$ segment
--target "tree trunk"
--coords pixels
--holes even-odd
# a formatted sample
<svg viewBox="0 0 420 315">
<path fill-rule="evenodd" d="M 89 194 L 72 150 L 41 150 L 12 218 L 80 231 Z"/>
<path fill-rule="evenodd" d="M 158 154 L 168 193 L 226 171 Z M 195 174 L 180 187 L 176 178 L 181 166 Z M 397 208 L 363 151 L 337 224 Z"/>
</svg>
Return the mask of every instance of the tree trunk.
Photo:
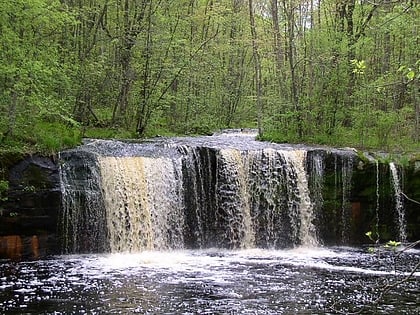
<svg viewBox="0 0 420 315">
<path fill-rule="evenodd" d="M 135 73 L 132 67 L 133 48 L 135 46 L 138 34 L 144 29 L 142 24 L 145 16 L 147 5 L 152 1 L 145 0 L 132 2 L 128 0 L 124 0 L 122 9 L 123 9 L 122 25 L 120 25 L 120 29 L 122 29 L 119 51 L 119 59 L 118 61 L 121 73 L 120 85 L 119 92 L 116 104 L 114 105 L 112 121 L 115 123 L 118 120 L 123 119 L 124 121 L 126 115 L 129 103 L 129 95 L 131 91 L 132 85 L 135 78 Z"/>
<path fill-rule="evenodd" d="M 252 41 L 253 52 L 253 56 L 255 71 L 254 76 L 255 74 L 255 85 L 256 99 L 257 119 L 257 123 L 259 135 L 262 136 L 263 134 L 262 118 L 263 114 L 262 95 L 262 82 L 261 65 L 259 53 L 259 49 L 257 39 L 256 25 L 255 23 L 254 8 L 253 1 L 249 0 L 249 12 L 250 22 Z"/>
<path fill-rule="evenodd" d="M 299 103 L 298 88 L 296 69 L 295 54 L 295 49 L 294 45 L 295 39 L 295 17 L 293 3 L 286 3 L 286 0 L 283 0 L 284 11 L 286 18 L 288 44 L 287 45 L 287 54 L 290 71 L 291 83 L 290 87 L 291 95 L 291 100 L 293 107 L 294 114 L 298 137 L 302 138 L 303 134 L 302 117 L 301 108 Z"/>
<path fill-rule="evenodd" d="M 120 90 L 118 95 L 117 102 L 114 107 L 112 120 L 115 122 L 117 118 L 123 118 L 125 115 L 128 107 L 129 95 L 134 77 L 133 71 L 131 67 L 131 47 L 127 46 L 122 49 L 121 54 L 120 64 L 121 70 L 121 81 Z"/>
<path fill-rule="evenodd" d="M 415 84 L 413 84 L 413 100 L 415 111 L 415 123 L 414 134 L 413 138 L 416 143 L 419 143 L 420 139 L 420 104 L 418 96 L 418 86 Z"/>
<path fill-rule="evenodd" d="M 273 42 L 277 77 L 279 81 L 279 92 L 282 93 L 283 87 L 284 77 L 282 73 L 284 69 L 283 70 L 284 56 L 283 47 L 281 38 L 282 36 L 280 31 L 279 22 L 278 8 L 278 4 L 277 0 L 271 0 L 271 10 L 273 30 Z"/>
<path fill-rule="evenodd" d="M 141 94 L 141 98 L 140 105 L 137 110 L 137 123 L 136 130 L 137 134 L 141 137 L 144 133 L 151 113 L 150 102 L 149 98 L 151 92 L 150 87 L 151 74 L 150 65 L 152 54 L 151 48 L 152 42 L 152 25 L 151 21 L 152 9 L 152 1 L 150 1 L 149 6 L 147 17 L 146 39 L 144 56 L 145 56 L 143 71 L 143 78 Z"/>
<path fill-rule="evenodd" d="M 226 113 L 224 119 L 224 123 L 228 129 L 230 128 L 241 99 L 241 92 L 244 79 L 244 68 L 246 55 L 244 50 L 241 46 L 237 45 L 237 41 L 240 37 L 240 31 L 237 24 L 236 18 L 242 7 L 242 0 L 234 0 L 232 11 L 233 13 L 230 25 L 229 38 L 228 68 L 227 73 L 223 81 L 225 86 L 224 93 L 222 100 L 222 104 L 223 108 L 221 110 Z"/>
</svg>

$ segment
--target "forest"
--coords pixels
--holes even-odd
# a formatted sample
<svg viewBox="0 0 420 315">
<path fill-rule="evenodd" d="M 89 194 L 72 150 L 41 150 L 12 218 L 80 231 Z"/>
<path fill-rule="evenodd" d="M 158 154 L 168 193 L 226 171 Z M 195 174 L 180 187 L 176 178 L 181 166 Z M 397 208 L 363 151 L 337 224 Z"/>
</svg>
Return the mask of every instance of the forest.
<svg viewBox="0 0 420 315">
<path fill-rule="evenodd" d="M 220 128 L 258 128 L 262 139 L 281 142 L 299 142 L 396 151 L 414 151 L 420 148 L 420 114 L 419 91 L 420 70 L 419 43 L 419 3 L 412 0 L 11 0 L 0 2 L 0 147 L 18 150 L 52 152 L 79 144 L 82 137 L 113 138 L 141 138 L 159 135 L 192 134 L 208 134 Z"/>
</svg>

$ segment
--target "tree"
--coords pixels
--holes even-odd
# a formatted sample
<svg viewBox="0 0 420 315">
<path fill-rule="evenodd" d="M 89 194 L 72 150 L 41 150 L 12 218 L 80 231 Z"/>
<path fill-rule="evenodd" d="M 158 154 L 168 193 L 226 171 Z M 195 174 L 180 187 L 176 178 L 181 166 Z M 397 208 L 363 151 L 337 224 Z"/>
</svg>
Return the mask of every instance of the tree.
<svg viewBox="0 0 420 315">
<path fill-rule="evenodd" d="M 129 104 L 129 96 L 135 76 L 132 66 L 133 50 L 136 44 L 137 38 L 144 29 L 151 17 L 146 15 L 151 14 L 152 0 L 133 1 L 125 0 L 120 2 L 116 12 L 117 23 L 115 28 L 113 37 L 118 39 L 117 60 L 120 72 L 119 94 L 113 110 L 112 120 L 114 121 L 118 119 L 126 119 L 125 115 L 126 115 Z"/>
<path fill-rule="evenodd" d="M 250 27 L 251 31 L 252 43 L 253 55 L 253 59 L 255 71 L 254 73 L 256 101 L 257 115 L 257 122 L 259 135 L 263 136 L 262 116 L 263 116 L 262 91 L 262 70 L 260 57 L 259 50 L 257 33 L 256 26 L 253 0 L 248 0 L 249 7 Z"/>
<path fill-rule="evenodd" d="M 104 39 L 108 37 L 101 31 L 107 27 L 107 18 L 109 6 L 109 1 L 90 1 L 76 0 L 68 3 L 77 21 L 67 29 L 67 32 L 73 35 L 67 44 L 68 54 L 66 61 L 74 64 L 74 75 L 73 79 L 77 91 L 76 93 L 74 106 L 72 112 L 75 119 L 85 125 L 89 124 L 91 119 L 96 123 L 100 123 L 99 119 L 94 112 L 95 105 L 100 102 L 103 104 L 110 100 L 106 97 L 106 83 L 107 85 L 106 74 L 107 64 L 110 58 L 103 52 L 110 49 L 109 44 L 104 44 Z"/>
<path fill-rule="evenodd" d="M 227 128 L 231 127 L 235 115 L 242 99 L 243 88 L 246 72 L 246 66 L 245 66 L 247 54 L 246 47 L 241 46 L 241 39 L 244 35 L 241 23 L 241 16 L 244 4 L 243 0 L 232 0 L 232 12 L 229 23 L 228 36 L 227 61 L 224 65 L 226 72 L 223 76 L 224 93 L 221 103 L 225 110 L 225 124 Z"/>
<path fill-rule="evenodd" d="M 393 139 L 415 146 L 420 136 L 420 108 L 418 98 L 418 4 L 411 0 L 346 1 L 342 0 L 186 0 L 175 1 L 149 0 L 61 0 L 20 0 L 0 4 L 1 58 L 0 62 L 1 108 L 5 114 L 0 119 L 0 139 L 11 140 L 19 138 L 34 142 L 30 127 L 46 124 L 62 123 L 77 128 L 82 125 L 85 136 L 95 136 L 98 126 L 109 136 L 147 136 L 162 132 L 191 133 L 208 133 L 217 128 L 255 126 L 273 139 L 285 141 L 320 141 L 324 143 L 369 146 L 399 145 Z M 356 65 L 363 62 L 365 66 L 363 73 L 358 73 Z"/>
<path fill-rule="evenodd" d="M 68 119 L 66 108 L 66 96 L 62 97 L 61 92 L 67 88 L 69 83 L 68 73 L 60 62 L 62 53 L 60 43 L 62 36 L 61 32 L 66 25 L 72 23 L 72 19 L 62 7 L 59 1 L 49 0 L 40 0 L 22 1 L 7 1 L 0 3 L 0 31 L 1 35 L 0 48 L 0 107 L 5 114 L 0 117 L 0 141 L 16 137 L 30 139 L 33 135 L 31 128 L 40 119 L 51 117 L 55 119 Z"/>
</svg>

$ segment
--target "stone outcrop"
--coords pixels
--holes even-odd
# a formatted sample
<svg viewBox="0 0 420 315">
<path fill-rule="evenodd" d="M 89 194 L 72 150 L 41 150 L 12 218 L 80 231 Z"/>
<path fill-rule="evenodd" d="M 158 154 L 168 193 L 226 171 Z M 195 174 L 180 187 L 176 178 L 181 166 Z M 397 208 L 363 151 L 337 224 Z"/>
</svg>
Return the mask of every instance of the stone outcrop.
<svg viewBox="0 0 420 315">
<path fill-rule="evenodd" d="M 0 206 L 0 257 L 8 257 L 17 259 L 21 258 L 28 259 L 44 256 L 58 252 L 57 243 L 57 220 L 61 202 L 60 184 L 58 166 L 56 161 L 52 157 L 30 156 L 19 161 L 8 170 L 8 175 L 9 189 L 7 197 Z"/>
</svg>

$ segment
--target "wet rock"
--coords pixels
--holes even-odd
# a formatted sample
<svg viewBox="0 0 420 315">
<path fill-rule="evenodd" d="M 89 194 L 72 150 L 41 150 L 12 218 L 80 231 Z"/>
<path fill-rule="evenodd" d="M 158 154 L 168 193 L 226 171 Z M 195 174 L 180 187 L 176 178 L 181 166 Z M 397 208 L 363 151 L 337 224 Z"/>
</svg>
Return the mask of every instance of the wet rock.
<svg viewBox="0 0 420 315">
<path fill-rule="evenodd" d="M 56 235 L 58 214 L 60 207 L 61 199 L 59 173 L 58 166 L 53 157 L 34 156 L 30 156 L 19 161 L 8 170 L 8 176 L 9 188 L 7 198 L 0 206 L 0 235 L 2 238 L 2 250 L 0 250 L 0 256 L 26 257 L 31 256 L 40 256 L 40 253 L 45 255 L 57 253 Z M 19 244 L 26 239 L 44 239 L 41 245 L 38 243 L 37 255 L 33 253 L 32 246 L 13 246 L 10 244 Z M 11 239 L 17 241 L 13 243 Z"/>
</svg>

